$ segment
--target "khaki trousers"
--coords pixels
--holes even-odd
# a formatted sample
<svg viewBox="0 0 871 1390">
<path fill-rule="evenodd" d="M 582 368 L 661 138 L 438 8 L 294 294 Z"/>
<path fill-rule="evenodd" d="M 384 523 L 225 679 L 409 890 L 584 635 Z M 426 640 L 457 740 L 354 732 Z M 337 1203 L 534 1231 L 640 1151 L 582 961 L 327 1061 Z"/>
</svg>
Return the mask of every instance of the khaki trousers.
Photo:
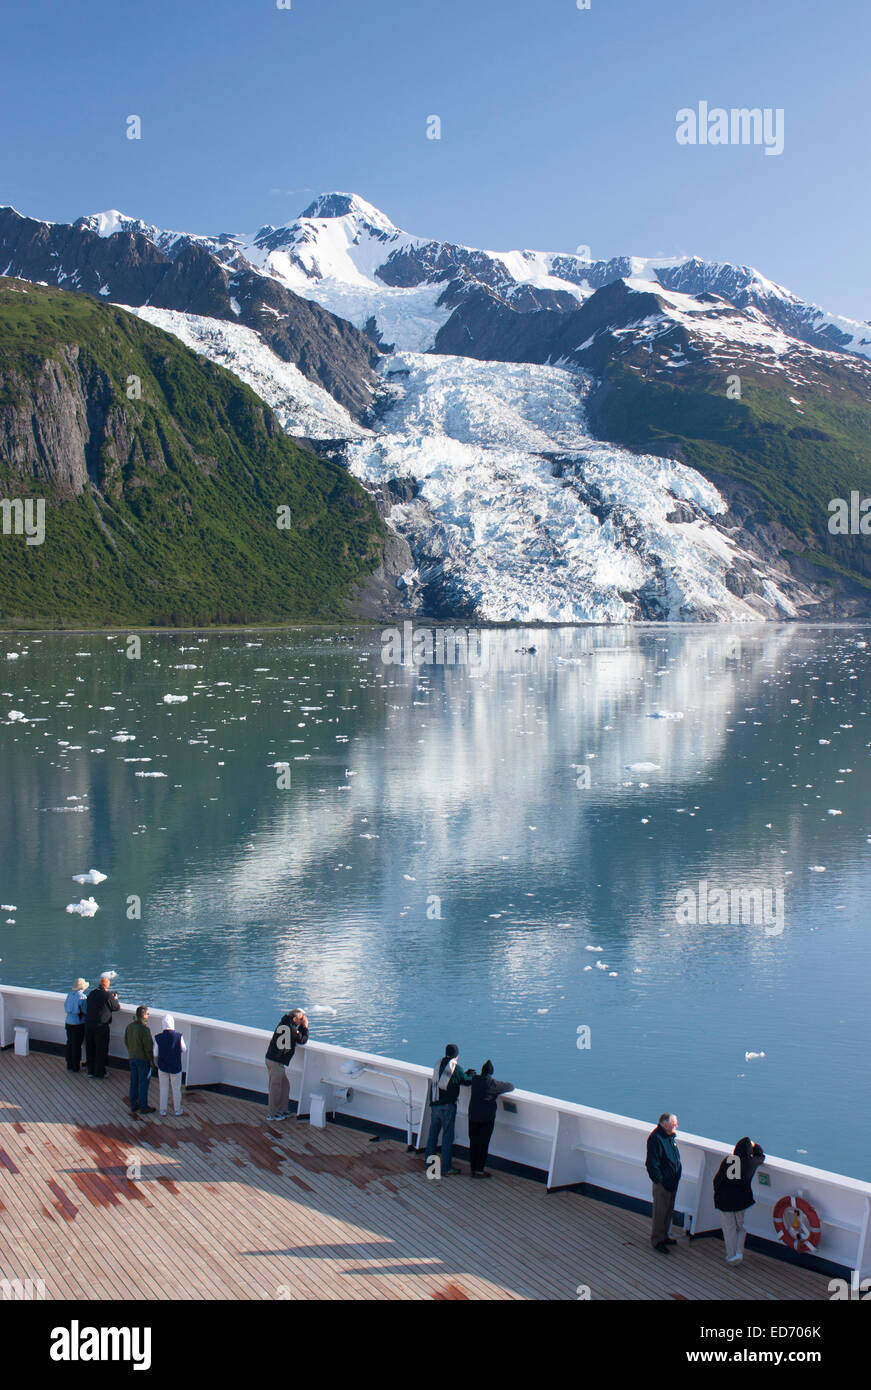
<svg viewBox="0 0 871 1390">
<path fill-rule="evenodd" d="M 667 1191 L 664 1186 L 654 1183 L 652 1187 L 653 1201 L 653 1212 L 651 1242 L 654 1246 L 663 1242 L 668 1237 L 675 1204 L 676 1193 Z"/>
<path fill-rule="evenodd" d="M 738 1255 L 743 1255 L 745 1237 L 744 1222 L 744 1210 L 732 1212 L 719 1212 L 726 1250 L 726 1258 Z"/>
<path fill-rule="evenodd" d="M 280 1063 L 267 1059 L 266 1063 L 269 1075 L 268 1105 L 267 1110 L 269 1116 L 287 1112 L 289 1100 L 289 1080 L 286 1067 Z"/>
</svg>

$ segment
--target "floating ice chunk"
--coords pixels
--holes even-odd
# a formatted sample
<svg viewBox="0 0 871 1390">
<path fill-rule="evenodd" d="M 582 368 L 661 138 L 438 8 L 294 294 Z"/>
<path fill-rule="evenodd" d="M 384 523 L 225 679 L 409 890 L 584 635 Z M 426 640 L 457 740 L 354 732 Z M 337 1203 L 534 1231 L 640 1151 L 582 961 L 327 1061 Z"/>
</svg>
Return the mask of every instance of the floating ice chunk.
<svg viewBox="0 0 871 1390">
<path fill-rule="evenodd" d="M 540 1015 L 544 1015 L 549 1012 L 549 1008 L 539 1008 L 536 1012 Z"/>
<path fill-rule="evenodd" d="M 828 809 L 827 814 L 831 816 L 838 816 L 843 814 L 842 810 L 836 809 Z"/>
<path fill-rule="evenodd" d="M 10 722 L 14 722 L 18 721 L 23 722 L 28 722 L 27 718 L 22 711 L 14 710 L 9 710 L 7 717 Z"/>
<path fill-rule="evenodd" d="M 681 720 L 685 717 L 683 712 L 656 711 L 647 715 L 647 717 L 654 719 L 673 720 L 671 721 Z"/>
<path fill-rule="evenodd" d="M 336 1016 L 338 1011 L 334 1007 L 326 1005 L 314 1005 L 307 1011 L 313 1015 L 327 1015 Z"/>
<path fill-rule="evenodd" d="M 661 770 L 659 765 L 652 762 L 645 762 L 644 761 L 626 765 L 628 770 L 641 773 L 648 773 L 654 771 Z"/>
<path fill-rule="evenodd" d="M 831 741 L 827 739 L 822 738 L 818 739 L 818 744 L 822 746 L 829 745 Z"/>
<path fill-rule="evenodd" d="M 136 736 L 123 731 L 112 736 L 112 741 L 120 742 L 135 741 Z"/>
<path fill-rule="evenodd" d="M 584 968 L 584 972 L 591 971 L 593 967 L 589 965 L 585 967 Z"/>
<path fill-rule="evenodd" d="M 167 774 L 159 771 L 144 771 L 140 770 L 135 773 L 136 778 L 166 778 Z"/>
<path fill-rule="evenodd" d="M 72 876 L 73 881 L 83 885 L 86 884 L 97 885 L 106 880 L 108 876 L 93 868 L 86 873 L 79 874 Z"/>
<path fill-rule="evenodd" d="M 412 882 L 416 881 L 415 876 L 410 875 L 406 873 L 402 876 L 406 881 L 410 881 Z"/>
<path fill-rule="evenodd" d="M 0 904 L 0 911 L 11 912 L 17 912 L 17 908 L 15 905 L 5 904 Z"/>
<path fill-rule="evenodd" d="M 14 918 L 7 918 L 5 922 L 6 925 L 15 925 L 16 922 Z"/>
<path fill-rule="evenodd" d="M 6 660 L 18 660 L 21 654 L 17 652 L 6 652 Z"/>
<path fill-rule="evenodd" d="M 166 694 L 162 697 L 163 703 L 169 704 L 178 703 L 183 703 L 188 701 L 188 696 L 186 695 Z"/>
<path fill-rule="evenodd" d="M 759 1052 L 747 1051 L 745 1054 L 745 1060 L 751 1060 L 765 1058 L 765 1052 Z"/>
<path fill-rule="evenodd" d="M 82 899 L 77 903 L 68 903 L 65 910 L 69 914 L 75 914 L 85 917 L 92 918 L 99 909 L 98 905 L 92 896 L 86 899 Z"/>
<path fill-rule="evenodd" d="M 108 978 L 109 980 L 113 980 L 117 978 L 117 973 L 113 970 L 103 970 L 98 978 L 102 979 L 104 977 Z"/>
<path fill-rule="evenodd" d="M 596 946 L 592 945 L 588 945 L 584 948 L 588 951 L 597 952 L 601 952 L 603 948 Z"/>
<path fill-rule="evenodd" d="M 826 866 L 818 865 L 812 865 L 808 866 L 810 871 L 818 873 L 826 872 Z"/>
</svg>

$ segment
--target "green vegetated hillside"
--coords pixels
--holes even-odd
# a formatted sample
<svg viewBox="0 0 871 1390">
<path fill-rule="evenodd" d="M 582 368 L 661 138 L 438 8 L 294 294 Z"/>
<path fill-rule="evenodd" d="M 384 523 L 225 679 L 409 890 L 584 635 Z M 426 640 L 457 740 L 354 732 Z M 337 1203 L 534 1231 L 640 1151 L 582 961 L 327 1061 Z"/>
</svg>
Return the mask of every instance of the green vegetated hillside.
<svg viewBox="0 0 871 1390">
<path fill-rule="evenodd" d="M 0 278 L 0 498 L 45 499 L 45 539 L 41 545 L 27 545 L 23 535 L 0 534 L 0 624 L 48 626 L 227 623 L 333 619 L 344 616 L 351 591 L 377 566 L 387 534 L 370 498 L 345 470 L 292 443 L 262 400 L 230 373 L 195 354 L 171 336 L 120 309 L 66 291 Z M 290 508 L 290 529 L 277 526 L 278 507 Z"/>
<path fill-rule="evenodd" d="M 871 496 L 871 373 L 864 362 L 846 360 L 842 366 L 830 355 L 823 371 L 817 367 L 800 386 L 791 385 L 781 372 L 749 370 L 745 362 L 733 365 L 741 380 L 741 399 L 727 397 L 724 370 L 702 366 L 684 367 L 675 380 L 652 379 L 624 364 L 612 361 L 591 401 L 591 421 L 599 435 L 638 451 L 676 457 L 705 474 L 734 479 L 753 488 L 760 498 L 758 521 L 788 527 L 804 547 L 803 557 L 866 586 L 871 578 L 871 536 L 831 534 L 828 529 L 830 500 L 858 490 L 863 498 Z"/>
</svg>

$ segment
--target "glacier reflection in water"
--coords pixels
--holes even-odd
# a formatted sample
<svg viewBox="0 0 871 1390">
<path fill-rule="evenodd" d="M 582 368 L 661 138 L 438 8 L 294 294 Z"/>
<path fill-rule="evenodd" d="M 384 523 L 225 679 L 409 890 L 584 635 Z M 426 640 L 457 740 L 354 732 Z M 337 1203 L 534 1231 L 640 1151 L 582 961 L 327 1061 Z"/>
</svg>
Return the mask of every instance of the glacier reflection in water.
<svg viewBox="0 0 871 1390">
<path fill-rule="evenodd" d="M 2 799 L 0 810 L 0 971 L 6 981 L 57 989 L 111 966 L 123 997 L 268 1027 L 288 1003 L 304 1003 L 323 1038 L 430 1064 L 450 1039 L 473 1066 L 492 1055 L 497 1073 L 527 1088 L 654 1120 L 663 1108 L 676 1109 L 683 1127 L 733 1141 L 749 1132 L 771 1151 L 867 1178 L 871 1132 L 864 1061 L 869 970 L 868 893 L 871 886 L 868 654 L 860 628 L 748 625 L 488 631 L 486 667 L 385 665 L 378 630 L 143 635 L 141 660 L 128 660 L 124 635 L 9 637 L 0 640 Z M 678 893 L 782 893 L 782 930 L 750 921 L 678 921 Z M 91 918 L 65 913 L 66 905 L 93 894 L 100 908 Z M 71 880 L 94 867 L 108 879 L 83 888 Z M 577 1047 L 581 1026 L 591 1029 L 591 1048 Z"/>
</svg>

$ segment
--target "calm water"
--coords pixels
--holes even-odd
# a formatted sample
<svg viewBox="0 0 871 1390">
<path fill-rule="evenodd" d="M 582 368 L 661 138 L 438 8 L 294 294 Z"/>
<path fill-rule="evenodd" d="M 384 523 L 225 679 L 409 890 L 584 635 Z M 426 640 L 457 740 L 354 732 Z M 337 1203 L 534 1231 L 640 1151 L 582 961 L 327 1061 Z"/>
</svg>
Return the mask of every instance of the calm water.
<svg viewBox="0 0 871 1390">
<path fill-rule="evenodd" d="M 527 1088 L 651 1120 L 672 1107 L 683 1128 L 732 1141 L 749 1132 L 774 1153 L 871 1179 L 868 1046 L 871 868 L 869 652 L 859 627 L 555 629 L 488 634 L 486 668 L 384 665 L 379 633 L 353 631 L 144 636 L 141 660 L 127 659 L 125 639 L 96 635 L 0 640 L 0 955 L 3 980 L 56 990 L 112 967 L 121 997 L 266 1027 L 289 1005 L 304 1004 L 321 1038 L 431 1065 L 452 1040 L 470 1065 L 492 1056 L 497 1074 Z M 700 925 L 676 921 L 677 893 L 704 880 L 713 888 L 783 890 L 782 920 Z M 65 905 L 93 895 L 100 909 L 92 919 L 65 913 Z M 97 887 L 75 885 L 71 877 L 94 867 L 109 877 Z M 279 787 L 276 762 L 290 763 L 290 787 Z M 577 1048 L 579 1026 L 591 1028 L 591 1048 Z M 141 898 L 141 920 L 126 916 L 131 896 Z"/>
</svg>

